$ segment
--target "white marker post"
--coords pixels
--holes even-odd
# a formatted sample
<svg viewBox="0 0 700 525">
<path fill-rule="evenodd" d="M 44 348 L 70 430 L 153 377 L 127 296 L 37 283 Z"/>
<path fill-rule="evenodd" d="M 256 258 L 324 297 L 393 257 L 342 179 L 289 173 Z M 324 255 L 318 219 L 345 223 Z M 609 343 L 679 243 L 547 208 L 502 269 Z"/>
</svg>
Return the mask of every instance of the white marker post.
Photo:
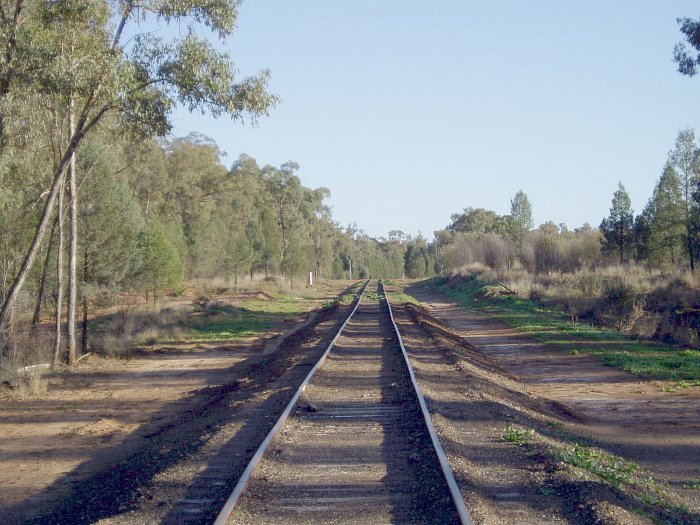
<svg viewBox="0 0 700 525">
<path fill-rule="evenodd" d="M 313 272 L 309 272 L 308 282 L 308 286 L 311 287 L 313 286 Z"/>
</svg>

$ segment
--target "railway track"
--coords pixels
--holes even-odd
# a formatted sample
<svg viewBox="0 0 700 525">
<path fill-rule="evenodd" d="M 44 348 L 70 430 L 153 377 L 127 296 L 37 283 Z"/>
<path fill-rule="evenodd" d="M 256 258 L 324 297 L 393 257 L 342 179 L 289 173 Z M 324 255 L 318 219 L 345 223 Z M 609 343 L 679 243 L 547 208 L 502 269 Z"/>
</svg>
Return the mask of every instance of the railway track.
<svg viewBox="0 0 700 525">
<path fill-rule="evenodd" d="M 364 291 L 354 310 L 291 400 L 284 412 L 256 453 L 217 518 L 215 525 L 231 524 L 298 523 L 312 524 L 407 523 L 471 524 L 471 520 L 462 500 L 430 419 L 425 402 L 416 381 L 389 304 L 384 298 L 381 282 L 375 292 Z"/>
</svg>

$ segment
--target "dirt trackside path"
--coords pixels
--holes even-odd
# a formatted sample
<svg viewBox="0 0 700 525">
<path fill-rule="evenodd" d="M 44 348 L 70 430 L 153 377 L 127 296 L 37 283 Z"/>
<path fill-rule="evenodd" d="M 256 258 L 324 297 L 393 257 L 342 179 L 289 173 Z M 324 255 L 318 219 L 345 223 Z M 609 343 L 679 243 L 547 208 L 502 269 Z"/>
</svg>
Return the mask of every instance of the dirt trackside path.
<svg viewBox="0 0 700 525">
<path fill-rule="evenodd" d="M 509 375 L 523 384 L 530 393 L 559 403 L 579 419 L 579 423 L 571 423 L 571 430 L 580 435 L 590 437 L 599 447 L 638 463 L 652 472 L 656 478 L 668 482 L 671 488 L 681 496 L 692 510 L 700 511 L 700 491 L 684 489 L 685 484 L 696 483 L 700 475 L 700 388 L 691 388 L 675 393 L 661 391 L 665 383 L 641 379 L 635 376 L 603 365 L 596 357 L 582 354 L 574 355 L 541 343 L 482 314 L 466 311 L 445 297 L 418 283 L 407 287 L 406 291 L 425 305 L 432 314 L 497 364 Z"/>
<path fill-rule="evenodd" d="M 256 440 L 267 433 L 268 416 L 285 403 L 286 391 L 307 372 L 303 362 L 323 350 L 323 341 L 350 306 L 344 305 L 316 318 L 316 324 L 292 335 L 289 326 L 302 324 L 304 315 L 286 319 L 253 337 L 227 341 L 195 344 L 174 341 L 152 350 L 143 350 L 130 360 L 87 358 L 72 370 L 51 378 L 47 394 L 21 399 L 6 390 L 0 392 L 0 523 L 86 523 L 113 519 L 115 523 L 193 523 L 210 521 L 219 494 L 226 498 L 230 478 L 235 476 L 237 463 L 244 464 L 248 448 L 254 450 Z M 285 333 L 289 336 L 279 345 L 265 344 L 265 338 Z M 329 297 L 319 297 L 318 305 L 337 295 L 347 284 L 337 284 Z M 211 494 L 202 502 L 199 488 Z"/>
</svg>

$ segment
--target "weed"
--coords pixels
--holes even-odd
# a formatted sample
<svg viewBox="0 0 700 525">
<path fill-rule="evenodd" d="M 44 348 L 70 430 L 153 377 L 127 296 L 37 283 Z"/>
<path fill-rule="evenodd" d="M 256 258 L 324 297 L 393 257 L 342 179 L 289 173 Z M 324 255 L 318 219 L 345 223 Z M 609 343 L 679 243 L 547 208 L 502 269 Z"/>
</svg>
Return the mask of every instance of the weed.
<svg viewBox="0 0 700 525">
<path fill-rule="evenodd" d="M 527 430 L 520 427 L 508 426 L 504 431 L 501 437 L 502 440 L 516 445 L 524 445 L 530 442 L 531 438 L 534 434 L 534 429 Z"/>
<path fill-rule="evenodd" d="M 403 292 L 401 286 L 396 284 L 391 281 L 385 280 L 384 283 L 385 287 L 385 291 L 388 297 L 392 303 L 397 304 L 403 304 L 407 303 L 416 304 L 420 304 L 417 300 L 411 296 Z"/>
<path fill-rule="evenodd" d="M 563 429 L 563 425 L 560 423 L 556 421 L 551 421 L 551 420 L 546 422 L 547 426 L 559 430 Z"/>
<path fill-rule="evenodd" d="M 678 390 L 686 389 L 691 387 L 700 386 L 700 380 L 694 380 L 690 381 L 682 380 L 673 385 L 668 385 L 661 389 L 665 392 L 675 392 Z"/>
<path fill-rule="evenodd" d="M 631 485 L 658 488 L 656 482 L 635 463 L 614 455 L 605 453 L 592 447 L 587 447 L 576 443 L 574 446 L 565 450 L 554 451 L 554 456 L 561 461 L 568 464 L 591 473 L 619 488 L 623 485 Z"/>
<path fill-rule="evenodd" d="M 380 293 L 371 291 L 366 291 L 368 292 L 365 292 L 364 298 L 369 301 L 381 301 L 385 299 L 384 295 Z"/>
<path fill-rule="evenodd" d="M 695 481 L 683 484 L 683 488 L 685 489 L 694 490 L 700 490 L 700 480 Z"/>
</svg>

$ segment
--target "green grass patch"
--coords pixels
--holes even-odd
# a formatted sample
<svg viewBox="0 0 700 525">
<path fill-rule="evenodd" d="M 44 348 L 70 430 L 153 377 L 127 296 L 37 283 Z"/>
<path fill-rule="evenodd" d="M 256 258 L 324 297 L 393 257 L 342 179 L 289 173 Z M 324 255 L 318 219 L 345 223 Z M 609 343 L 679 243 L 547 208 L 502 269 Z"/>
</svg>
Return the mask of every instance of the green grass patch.
<svg viewBox="0 0 700 525">
<path fill-rule="evenodd" d="M 572 323 L 568 314 L 547 307 L 532 300 L 510 295 L 494 295 L 487 293 L 489 287 L 494 285 L 474 275 L 454 280 L 435 278 L 427 282 L 430 287 L 447 296 L 468 310 L 487 313 L 507 325 L 528 334 L 537 340 L 558 347 L 572 355 L 587 353 L 598 356 L 605 365 L 621 369 L 642 377 L 692 382 L 700 379 L 700 351 L 683 349 L 649 341 L 640 341 L 613 329 L 580 323 Z"/>
<path fill-rule="evenodd" d="M 240 316 L 219 319 L 206 322 L 199 326 L 193 327 L 194 335 L 191 339 L 192 341 L 207 342 L 218 342 L 229 341 L 252 336 L 270 329 L 276 320 L 281 320 L 277 314 L 252 312 L 246 309 L 240 309 Z"/>
<path fill-rule="evenodd" d="M 384 299 L 385 298 L 383 294 L 373 291 L 366 291 L 364 295 L 364 298 L 369 301 L 380 301 Z"/>
<path fill-rule="evenodd" d="M 413 297 L 403 292 L 403 286 L 392 280 L 385 279 L 383 282 L 387 296 L 392 303 L 399 304 L 411 303 L 418 306 L 419 302 Z"/>
<path fill-rule="evenodd" d="M 339 298 L 332 301 L 327 305 L 330 306 L 333 302 L 337 302 L 342 305 L 347 305 L 352 303 L 365 285 L 368 281 L 358 281 L 351 286 L 348 291 Z"/>
<path fill-rule="evenodd" d="M 205 311 L 202 318 L 191 323 L 188 327 L 191 331 L 191 335 L 185 338 L 190 342 L 207 343 L 226 342 L 259 335 L 290 318 L 301 316 L 318 304 L 316 299 L 297 296 L 290 294 L 274 293 L 269 300 L 256 300 L 246 301 L 242 307 L 224 304 L 211 306 Z"/>
</svg>

